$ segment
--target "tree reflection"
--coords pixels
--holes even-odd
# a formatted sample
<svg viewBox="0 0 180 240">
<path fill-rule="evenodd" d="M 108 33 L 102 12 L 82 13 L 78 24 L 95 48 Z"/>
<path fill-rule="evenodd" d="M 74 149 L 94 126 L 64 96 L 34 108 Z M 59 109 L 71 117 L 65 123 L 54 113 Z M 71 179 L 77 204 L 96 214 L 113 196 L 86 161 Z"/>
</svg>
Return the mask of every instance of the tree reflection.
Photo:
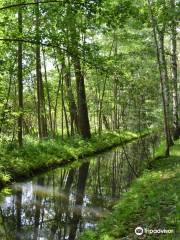
<svg viewBox="0 0 180 240">
<path fill-rule="evenodd" d="M 15 201 L 16 209 L 16 240 L 20 240 L 21 238 L 22 225 L 21 221 L 22 209 L 22 191 L 20 188 L 16 193 L 16 203 Z"/>
<path fill-rule="evenodd" d="M 95 227 L 97 221 L 104 216 L 116 200 L 120 198 L 122 193 L 127 190 L 132 181 L 135 176 L 132 170 L 132 166 L 136 172 L 140 173 L 153 152 L 151 145 L 155 143 L 146 138 L 131 144 L 124 145 L 123 149 L 119 147 L 103 154 L 98 155 L 89 159 L 81 165 L 61 168 L 40 176 L 27 183 L 15 184 L 13 188 L 13 194 L 4 198 L 1 204 L 0 211 L 0 231 L 1 239 L 10 240 L 35 240 L 39 239 L 56 240 L 73 240 L 77 239 L 81 231 L 89 227 Z"/>
<path fill-rule="evenodd" d="M 88 174 L 89 166 L 89 162 L 86 162 L 81 165 L 79 169 L 79 173 L 77 187 L 77 191 L 76 195 L 75 206 L 78 207 L 77 212 L 76 210 L 73 214 L 73 217 L 71 221 L 70 227 L 69 240 L 74 240 L 76 236 L 76 233 L 81 216 L 84 195 L 85 193 L 85 188 Z"/>
</svg>

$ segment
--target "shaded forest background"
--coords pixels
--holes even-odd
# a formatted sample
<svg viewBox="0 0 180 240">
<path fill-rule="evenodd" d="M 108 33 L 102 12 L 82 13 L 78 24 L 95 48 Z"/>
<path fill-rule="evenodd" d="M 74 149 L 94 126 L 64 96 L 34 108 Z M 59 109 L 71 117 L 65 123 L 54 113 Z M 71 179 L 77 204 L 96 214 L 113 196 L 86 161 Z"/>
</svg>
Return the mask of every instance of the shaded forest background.
<svg viewBox="0 0 180 240">
<path fill-rule="evenodd" d="M 24 141 L 30 137 L 43 139 L 54 138 L 59 135 L 63 138 L 79 134 L 86 139 L 90 138 L 92 133 L 100 133 L 105 130 L 111 131 L 128 130 L 140 132 L 147 128 L 164 130 L 166 138 L 166 154 L 169 155 L 169 148 L 173 143 L 173 139 L 177 139 L 180 134 L 179 111 L 179 97 L 178 61 L 179 47 L 178 42 L 179 38 L 178 15 L 179 3 L 174 0 L 141 0 L 137 1 L 123 0 L 84 0 L 54 1 L 26 0 L 12 1 L 0 0 L 0 7 L 0 129 L 2 142 L 10 142 L 22 147 Z"/>
</svg>

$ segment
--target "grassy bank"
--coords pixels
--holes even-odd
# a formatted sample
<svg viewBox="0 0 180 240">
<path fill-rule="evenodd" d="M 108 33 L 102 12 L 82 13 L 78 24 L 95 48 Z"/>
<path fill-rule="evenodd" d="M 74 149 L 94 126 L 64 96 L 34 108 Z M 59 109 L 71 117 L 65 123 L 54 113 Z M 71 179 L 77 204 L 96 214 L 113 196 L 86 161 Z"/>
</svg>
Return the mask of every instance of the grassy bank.
<svg viewBox="0 0 180 240">
<path fill-rule="evenodd" d="M 65 139 L 47 140 L 42 141 L 31 139 L 29 138 L 25 139 L 24 147 L 20 150 L 15 146 L 11 144 L 0 144 L 0 186 L 2 186 L 9 182 L 20 178 L 33 176 L 38 173 L 55 167 L 73 160 L 101 152 L 112 147 L 131 140 L 135 139 L 139 136 L 135 133 L 127 132 L 120 133 L 114 132 L 107 132 L 100 135 L 93 135 L 89 141 L 86 141 L 79 137 L 69 138 Z"/>
<path fill-rule="evenodd" d="M 176 239 L 180 239 L 180 222 L 180 218 L 178 218 L 180 211 L 180 203 L 179 199 L 180 195 L 180 169 L 179 165 L 180 161 L 180 141 L 177 141 L 171 150 L 171 157 L 167 158 L 159 158 L 152 162 L 152 169 L 146 170 L 142 176 L 133 183 L 129 191 L 125 193 L 122 199 L 115 207 L 112 214 L 106 217 L 99 225 L 96 231 L 87 231 L 81 236 L 81 240 L 93 240 L 134 239 L 147 239 L 151 240 L 156 239 L 169 240 Z M 174 234 L 145 234 L 141 236 L 136 236 L 134 232 L 135 228 L 139 226 L 148 229 L 164 229 L 173 230 Z M 162 152 L 163 146 L 161 146 L 157 153 Z"/>
</svg>

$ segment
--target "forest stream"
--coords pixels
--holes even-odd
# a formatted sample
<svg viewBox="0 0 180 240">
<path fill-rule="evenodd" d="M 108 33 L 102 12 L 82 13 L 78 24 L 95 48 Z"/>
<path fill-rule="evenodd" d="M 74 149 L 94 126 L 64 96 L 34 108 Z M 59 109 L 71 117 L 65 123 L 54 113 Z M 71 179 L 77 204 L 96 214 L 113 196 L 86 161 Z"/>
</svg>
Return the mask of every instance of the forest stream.
<svg viewBox="0 0 180 240">
<path fill-rule="evenodd" d="M 47 240 L 71 240 L 78 239 L 81 233 L 86 229 L 91 228 L 95 228 L 97 223 L 111 211 L 112 207 L 121 196 L 123 192 L 127 191 L 134 178 L 138 176 L 153 157 L 155 146 L 159 143 L 158 136 L 150 136 L 140 139 L 128 144 L 115 148 L 111 150 L 59 168 L 37 176 L 32 179 L 25 182 L 14 183 L 10 186 L 11 194 L 7 196 L 1 196 L 0 213 L 3 220 L 1 232 L 4 232 L 4 237 L 0 239 Z"/>
</svg>

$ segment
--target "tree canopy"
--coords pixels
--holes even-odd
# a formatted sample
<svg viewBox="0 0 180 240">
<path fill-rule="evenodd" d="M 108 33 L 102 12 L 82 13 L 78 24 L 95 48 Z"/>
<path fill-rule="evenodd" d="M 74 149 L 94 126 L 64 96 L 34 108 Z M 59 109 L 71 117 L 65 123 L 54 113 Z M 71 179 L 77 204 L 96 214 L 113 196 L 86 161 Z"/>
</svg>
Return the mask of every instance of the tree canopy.
<svg viewBox="0 0 180 240">
<path fill-rule="evenodd" d="M 116 130 L 127 129 L 141 131 L 146 128 L 156 128 L 161 129 L 164 125 L 167 142 L 167 149 L 172 143 L 172 137 L 178 138 L 179 134 L 179 93 L 178 66 L 178 3 L 174 0 L 143 0 L 139 1 L 119 0 L 93 0 L 89 1 L 83 0 L 54 1 L 26 0 L 9 1 L 0 0 L 0 97 L 0 130 L 3 138 L 13 141 L 19 140 L 19 145 L 23 146 L 23 138 L 28 135 L 37 136 L 41 138 L 55 137 L 58 133 L 62 136 L 78 134 L 85 138 L 90 138 L 92 132 L 100 133 L 104 130 Z"/>
</svg>

